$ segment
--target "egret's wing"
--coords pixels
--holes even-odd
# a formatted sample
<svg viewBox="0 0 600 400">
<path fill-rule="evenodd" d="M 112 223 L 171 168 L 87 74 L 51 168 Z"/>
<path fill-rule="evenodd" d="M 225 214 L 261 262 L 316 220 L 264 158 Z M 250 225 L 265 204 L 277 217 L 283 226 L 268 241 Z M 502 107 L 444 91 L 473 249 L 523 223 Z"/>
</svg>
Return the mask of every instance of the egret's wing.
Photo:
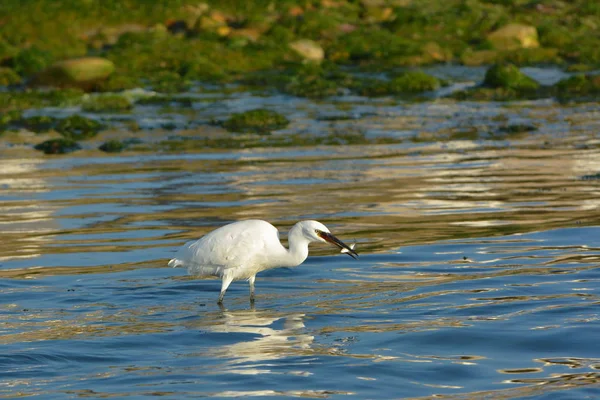
<svg viewBox="0 0 600 400">
<path fill-rule="evenodd" d="M 197 241 L 187 243 L 176 255 L 177 264 L 187 267 L 190 274 L 201 276 L 217 276 L 222 277 L 226 270 L 242 266 L 251 266 L 248 264 L 256 262 L 257 257 L 265 253 L 268 242 L 278 238 L 278 231 L 271 224 L 262 225 L 252 224 L 249 220 L 244 223 L 227 225 L 206 235 Z"/>
</svg>

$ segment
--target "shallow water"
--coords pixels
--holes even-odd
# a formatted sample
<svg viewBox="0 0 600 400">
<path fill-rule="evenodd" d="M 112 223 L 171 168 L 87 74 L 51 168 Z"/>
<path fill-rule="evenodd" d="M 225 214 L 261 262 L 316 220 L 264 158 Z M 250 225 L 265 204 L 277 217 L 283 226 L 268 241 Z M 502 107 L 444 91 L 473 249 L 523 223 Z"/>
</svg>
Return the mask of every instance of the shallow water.
<svg viewBox="0 0 600 400">
<path fill-rule="evenodd" d="M 0 396 L 57 398 L 162 396 L 175 399 L 214 396 L 342 398 L 506 398 L 533 396 L 540 398 L 595 398 L 600 396 L 599 293 L 600 270 L 599 159 L 596 105 L 559 106 L 549 101 L 505 105 L 434 101 L 410 105 L 366 104 L 360 99 L 341 99 L 352 104 L 353 121 L 322 122 L 316 117 L 329 111 L 328 105 L 286 103 L 286 107 L 300 107 L 289 130 L 363 129 L 367 135 L 421 135 L 422 139 L 395 145 L 269 149 L 183 154 L 128 153 L 111 158 L 92 151 L 52 158 L 32 152 L 3 152 L 0 180 L 0 314 Z M 166 262 L 180 245 L 230 221 L 252 218 L 268 219 L 284 232 L 299 219 L 318 218 L 347 243 L 357 240 L 358 262 L 326 246 L 312 245 L 310 258 L 299 268 L 268 271 L 258 276 L 256 305 L 250 307 L 246 282 L 232 283 L 222 309 L 216 305 L 220 282 L 187 278 L 185 270 L 166 268 Z M 447 140 L 447 136 L 473 126 L 492 132 L 504 121 L 536 124 L 536 132 L 497 140 Z M 238 111 L 239 100 L 223 99 L 222 104 Z M 253 98 L 252 105 L 275 100 Z"/>
</svg>

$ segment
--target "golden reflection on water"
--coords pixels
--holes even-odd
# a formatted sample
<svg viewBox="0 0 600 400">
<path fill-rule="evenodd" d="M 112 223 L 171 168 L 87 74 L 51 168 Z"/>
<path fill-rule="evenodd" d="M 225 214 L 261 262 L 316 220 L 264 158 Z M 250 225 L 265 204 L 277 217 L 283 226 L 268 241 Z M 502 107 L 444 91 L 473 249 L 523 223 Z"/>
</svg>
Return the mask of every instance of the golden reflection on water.
<svg viewBox="0 0 600 400">
<path fill-rule="evenodd" d="M 191 329 L 201 329 L 217 333 L 245 333 L 251 335 L 250 339 L 232 344 L 212 347 L 204 350 L 201 354 L 227 360 L 233 360 L 232 364 L 253 363 L 284 358 L 296 355 L 311 354 L 314 336 L 306 332 L 306 328 L 304 322 L 305 314 L 299 313 L 284 314 L 268 310 L 258 310 L 252 308 L 248 310 L 224 310 L 217 314 L 207 314 L 201 319 L 186 326 Z M 242 374 L 250 374 L 269 373 L 272 371 L 246 368 L 235 369 L 230 366 L 227 371 Z M 279 329 L 275 328 L 274 324 L 283 326 Z M 187 356 L 194 356 L 193 352 Z"/>
<path fill-rule="evenodd" d="M 397 254 L 402 247 L 469 238 L 501 236 L 567 227 L 599 225 L 600 219 L 595 211 L 600 205 L 600 187 L 595 180 L 581 179 L 600 170 L 600 151 L 594 146 L 582 150 L 565 145 L 550 149 L 539 145 L 487 148 L 465 141 L 452 144 L 430 143 L 417 147 L 369 146 L 342 149 L 330 148 L 320 154 L 288 156 L 286 150 L 246 152 L 240 160 L 157 158 L 151 161 L 83 163 L 68 168 L 47 166 L 44 158 L 7 160 L 0 172 L 0 184 L 9 198 L 0 202 L 0 278 L 15 280 L 122 273 L 138 269 L 166 267 L 169 252 L 186 240 L 195 239 L 215 227 L 235 219 L 260 218 L 272 221 L 284 233 L 297 219 L 317 218 L 328 224 L 338 237 L 358 240 L 361 254 L 371 256 Z M 442 358 L 436 355 L 394 353 L 381 349 L 354 353 L 347 342 L 327 343 L 318 338 L 366 334 L 409 333 L 465 329 L 477 323 L 499 321 L 565 308 L 598 304 L 594 281 L 582 281 L 574 288 L 552 294 L 503 294 L 505 288 L 486 284 L 490 280 L 515 276 L 530 277 L 586 273 L 598 268 L 600 249 L 590 246 L 550 246 L 514 235 L 496 246 L 482 239 L 473 254 L 445 253 L 446 261 L 370 262 L 367 268 L 340 267 L 333 274 L 315 279 L 310 290 L 294 295 L 295 312 L 286 312 L 276 307 L 238 310 L 202 311 L 190 303 L 171 306 L 115 306 L 107 303 L 86 304 L 86 311 L 72 308 L 21 311 L 18 302 L 3 304 L 0 309 L 12 314 L 0 323 L 0 345 L 165 333 L 179 330 L 238 335 L 241 339 L 224 344 L 198 345 L 179 357 L 207 357 L 222 361 L 214 372 L 244 375 L 276 374 L 269 362 L 297 357 L 336 357 L 387 363 L 433 363 L 442 361 L 462 365 L 478 365 L 485 357 L 476 354 Z M 437 393 L 436 398 L 463 399 L 533 396 L 575 387 L 599 385 L 599 359 L 535 358 L 537 365 L 499 369 L 504 383 L 520 387 L 451 395 Z M 164 248 L 164 259 L 107 263 L 101 260 L 94 266 L 36 265 L 36 259 L 47 256 L 78 257 L 81 253 L 122 253 Z M 214 392 L 215 396 L 279 396 L 326 397 L 353 392 L 308 390 L 304 391 L 250 390 Z M 396 309 L 461 310 L 460 316 L 429 315 L 425 318 L 401 321 L 386 315 Z M 308 320 L 329 315 L 357 315 L 377 316 L 344 326 L 333 324 L 311 328 Z M 534 326 L 531 330 L 548 330 L 594 321 L 595 316 L 585 315 Z M 41 285 L 5 290 L 4 294 L 43 292 L 53 290 Z M 74 396 L 109 397 L 114 394 L 73 390 Z M 258 299 L 289 301 L 285 294 L 263 293 Z M 575 370 L 570 375 L 546 372 L 557 365 Z M 478 282 L 476 287 L 441 289 L 443 285 Z M 421 384 L 438 389 L 464 390 L 460 385 Z M 314 246 L 310 254 L 331 254 L 331 248 Z M 531 288 L 557 283 L 533 281 L 521 286 Z M 310 374 L 300 363 L 291 373 L 305 376 Z M 448 296 L 462 296 L 460 304 L 443 301 Z M 11 262 L 31 260 L 25 267 L 11 267 Z M 362 374 L 356 378 L 369 383 L 375 378 Z M 487 307 L 493 310 L 481 316 L 478 311 Z"/>
</svg>

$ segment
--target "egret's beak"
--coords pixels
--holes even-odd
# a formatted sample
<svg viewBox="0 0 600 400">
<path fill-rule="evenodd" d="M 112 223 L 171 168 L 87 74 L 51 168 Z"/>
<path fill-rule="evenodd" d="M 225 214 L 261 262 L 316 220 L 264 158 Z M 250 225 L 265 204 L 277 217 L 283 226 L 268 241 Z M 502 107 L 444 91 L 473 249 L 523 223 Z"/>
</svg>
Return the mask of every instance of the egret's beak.
<svg viewBox="0 0 600 400">
<path fill-rule="evenodd" d="M 353 248 L 348 246 L 336 237 L 330 233 L 318 231 L 317 235 L 329 243 L 333 244 L 342 249 L 342 253 L 345 253 L 355 259 L 358 259 L 358 255 Z"/>
</svg>

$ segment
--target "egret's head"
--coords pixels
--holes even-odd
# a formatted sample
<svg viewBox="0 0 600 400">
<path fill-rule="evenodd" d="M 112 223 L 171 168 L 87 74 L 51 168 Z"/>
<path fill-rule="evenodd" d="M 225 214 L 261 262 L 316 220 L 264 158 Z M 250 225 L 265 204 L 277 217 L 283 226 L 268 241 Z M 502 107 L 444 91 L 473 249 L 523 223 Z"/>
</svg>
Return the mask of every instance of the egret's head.
<svg viewBox="0 0 600 400">
<path fill-rule="evenodd" d="M 317 221 L 311 220 L 306 221 L 302 221 L 302 231 L 305 237 L 306 237 L 311 241 L 326 242 L 334 245 L 341 249 L 345 249 L 345 253 L 356 259 L 358 255 L 355 251 L 333 235 L 326 226 L 321 223 Z"/>
</svg>

